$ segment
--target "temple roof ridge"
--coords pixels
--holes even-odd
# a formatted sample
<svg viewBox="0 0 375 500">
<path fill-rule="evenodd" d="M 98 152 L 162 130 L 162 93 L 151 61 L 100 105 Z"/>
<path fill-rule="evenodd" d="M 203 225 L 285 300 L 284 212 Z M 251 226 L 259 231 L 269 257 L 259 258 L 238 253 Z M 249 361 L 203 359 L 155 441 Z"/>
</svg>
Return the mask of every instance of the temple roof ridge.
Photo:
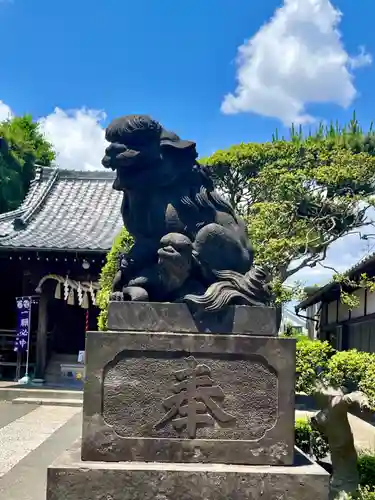
<svg viewBox="0 0 375 500">
<path fill-rule="evenodd" d="M 37 166 L 35 176 L 31 183 L 27 194 L 20 207 L 10 212 L 0 215 L 0 250 L 12 248 L 56 250 L 81 250 L 106 251 L 110 249 L 113 240 L 121 228 L 122 224 L 120 211 L 122 195 L 111 188 L 116 174 L 110 171 L 88 170 L 71 170 L 61 169 L 57 166 L 44 167 Z"/>
</svg>

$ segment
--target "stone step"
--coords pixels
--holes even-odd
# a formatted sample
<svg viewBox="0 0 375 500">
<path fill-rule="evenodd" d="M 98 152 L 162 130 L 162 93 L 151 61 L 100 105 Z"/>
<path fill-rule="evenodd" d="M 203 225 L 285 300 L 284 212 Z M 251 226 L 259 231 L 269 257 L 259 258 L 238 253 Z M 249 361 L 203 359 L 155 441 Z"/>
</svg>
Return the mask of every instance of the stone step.
<svg viewBox="0 0 375 500">
<path fill-rule="evenodd" d="M 12 400 L 12 404 L 30 404 L 35 405 L 56 406 L 81 407 L 83 404 L 83 400 L 81 399 L 44 398 L 20 397 L 21 398 L 16 398 Z"/>
<path fill-rule="evenodd" d="M 82 400 L 83 396 L 82 390 L 70 390 L 62 388 L 41 388 L 25 387 L 21 388 L 12 386 L 14 387 L 6 387 L 0 388 L 0 401 L 3 400 L 11 401 L 12 400 L 21 398 L 42 399 L 53 399 Z"/>
<path fill-rule="evenodd" d="M 50 358 L 50 362 L 56 361 L 65 362 L 77 362 L 77 355 L 75 354 L 52 354 Z"/>
<path fill-rule="evenodd" d="M 63 362 L 51 362 L 53 363 L 49 363 L 47 367 L 45 372 L 46 374 L 51 373 L 60 373 L 61 371 L 61 365 L 81 366 L 83 365 L 77 363 Z"/>
</svg>

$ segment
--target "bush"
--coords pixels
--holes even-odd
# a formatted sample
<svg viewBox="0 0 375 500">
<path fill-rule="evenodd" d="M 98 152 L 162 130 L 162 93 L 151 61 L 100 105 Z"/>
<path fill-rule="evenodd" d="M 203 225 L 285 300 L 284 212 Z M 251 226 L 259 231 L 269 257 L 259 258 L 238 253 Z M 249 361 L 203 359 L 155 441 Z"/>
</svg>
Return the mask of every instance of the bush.
<svg viewBox="0 0 375 500">
<path fill-rule="evenodd" d="M 363 486 L 367 486 L 375 490 L 375 453 L 361 453 L 358 458 L 358 469 L 360 477 L 360 484 Z"/>
<path fill-rule="evenodd" d="M 359 352 L 355 349 L 353 349 L 348 351 L 338 352 L 330 359 L 328 364 L 327 381 L 335 387 L 344 387 L 351 391 L 353 390 L 357 390 L 359 385 L 365 374 L 366 368 L 371 358 L 371 354 L 364 352 Z"/>
<path fill-rule="evenodd" d="M 310 454 L 311 450 L 311 430 L 312 432 L 311 426 L 308 420 L 304 418 L 298 418 L 295 422 L 295 443 L 305 454 Z"/>
<path fill-rule="evenodd" d="M 131 237 L 124 227 L 116 238 L 112 247 L 106 258 L 106 262 L 102 269 L 99 280 L 100 290 L 97 295 L 97 304 L 100 309 L 100 313 L 98 319 L 98 326 L 99 330 L 107 330 L 107 320 L 109 296 L 111 291 L 113 280 L 117 271 L 119 254 L 127 251 L 131 248 L 133 241 Z"/>
<path fill-rule="evenodd" d="M 358 388 L 368 396 L 371 406 L 375 411 L 375 354 L 371 354 L 371 358 L 365 369 L 363 377 L 359 384 Z"/>
<path fill-rule="evenodd" d="M 314 340 L 299 335 L 297 336 L 296 365 L 296 388 L 297 392 L 301 392 L 310 393 L 313 385 L 317 378 L 321 377 L 329 384 L 335 387 L 342 387 L 347 390 L 352 391 L 359 390 L 365 393 L 368 397 L 372 406 L 375 410 L 375 354 L 372 353 L 360 352 L 354 349 L 347 351 L 335 352 L 328 342 L 324 341 Z"/>
<path fill-rule="evenodd" d="M 326 377 L 328 383 L 336 387 L 343 387 L 350 391 L 357 390 L 363 391 L 369 398 L 371 403 L 375 408 L 375 354 L 360 352 L 353 349 L 348 351 L 338 352 L 332 356 L 328 364 L 328 369 Z"/>
<path fill-rule="evenodd" d="M 322 436 L 320 432 L 312 428 L 309 419 L 305 418 L 296 419 L 295 426 L 295 445 L 299 448 L 305 453 L 309 455 L 313 454 L 316 459 L 321 459 L 325 457 L 329 452 L 329 447 L 326 439 Z"/>
<path fill-rule="evenodd" d="M 348 495 L 347 500 L 375 500 L 375 489 L 372 489 L 368 487 L 360 487 L 358 492 L 357 495 L 353 496 L 349 496 Z"/>
<path fill-rule="evenodd" d="M 298 337 L 296 355 L 296 388 L 297 392 L 301 392 L 310 393 L 313 385 L 319 375 L 325 375 L 328 370 L 328 362 L 335 351 L 328 342 Z"/>
</svg>

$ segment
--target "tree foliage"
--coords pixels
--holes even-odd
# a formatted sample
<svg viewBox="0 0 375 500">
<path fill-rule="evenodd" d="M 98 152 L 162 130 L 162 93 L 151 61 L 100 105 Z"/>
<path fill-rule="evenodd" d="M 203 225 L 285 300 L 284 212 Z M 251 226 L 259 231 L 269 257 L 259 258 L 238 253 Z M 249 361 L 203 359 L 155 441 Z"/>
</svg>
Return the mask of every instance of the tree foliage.
<svg viewBox="0 0 375 500">
<path fill-rule="evenodd" d="M 20 205 L 28 189 L 30 182 L 34 176 L 36 163 L 43 166 L 48 166 L 55 158 L 55 153 L 52 146 L 45 138 L 39 128 L 39 124 L 33 121 L 31 115 L 26 115 L 21 117 L 14 117 L 0 123 L 0 138 L 2 138 L 0 145 L 0 213 L 15 209 Z"/>
<path fill-rule="evenodd" d="M 202 160 L 211 170 L 218 188 L 227 195 L 231 202 L 247 221 L 248 231 L 255 249 L 257 262 L 268 266 L 281 283 L 305 266 L 312 267 L 324 260 L 329 245 L 346 234 L 357 231 L 373 222 L 367 220 L 367 211 L 374 205 L 375 157 L 375 134 L 371 131 L 365 135 L 354 118 L 348 127 L 341 130 L 338 126 L 320 127 L 317 132 L 306 137 L 292 129 L 290 140 L 280 139 L 275 134 L 273 141 L 261 144 L 255 143 L 240 144 L 216 153 Z"/>
</svg>

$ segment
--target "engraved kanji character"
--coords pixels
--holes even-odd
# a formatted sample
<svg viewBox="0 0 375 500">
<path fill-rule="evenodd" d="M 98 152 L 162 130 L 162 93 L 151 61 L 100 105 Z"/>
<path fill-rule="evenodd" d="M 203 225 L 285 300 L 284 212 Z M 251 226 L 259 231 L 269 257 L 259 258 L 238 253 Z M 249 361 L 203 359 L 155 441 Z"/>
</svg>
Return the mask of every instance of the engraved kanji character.
<svg viewBox="0 0 375 500">
<path fill-rule="evenodd" d="M 163 401 L 163 405 L 168 412 L 153 427 L 157 429 L 161 427 L 171 420 L 173 426 L 177 431 L 186 428 L 189 438 L 195 438 L 197 426 L 202 425 L 214 425 L 215 420 L 221 423 L 227 423 L 235 420 L 235 417 L 224 411 L 213 398 L 220 399 L 224 399 L 225 396 L 223 391 L 219 386 L 215 385 L 211 377 L 211 370 L 206 364 L 198 364 L 194 357 L 190 357 L 186 360 L 191 363 L 191 367 L 177 371 L 174 374 L 178 382 L 172 387 L 175 394 L 167 398 Z"/>
</svg>

